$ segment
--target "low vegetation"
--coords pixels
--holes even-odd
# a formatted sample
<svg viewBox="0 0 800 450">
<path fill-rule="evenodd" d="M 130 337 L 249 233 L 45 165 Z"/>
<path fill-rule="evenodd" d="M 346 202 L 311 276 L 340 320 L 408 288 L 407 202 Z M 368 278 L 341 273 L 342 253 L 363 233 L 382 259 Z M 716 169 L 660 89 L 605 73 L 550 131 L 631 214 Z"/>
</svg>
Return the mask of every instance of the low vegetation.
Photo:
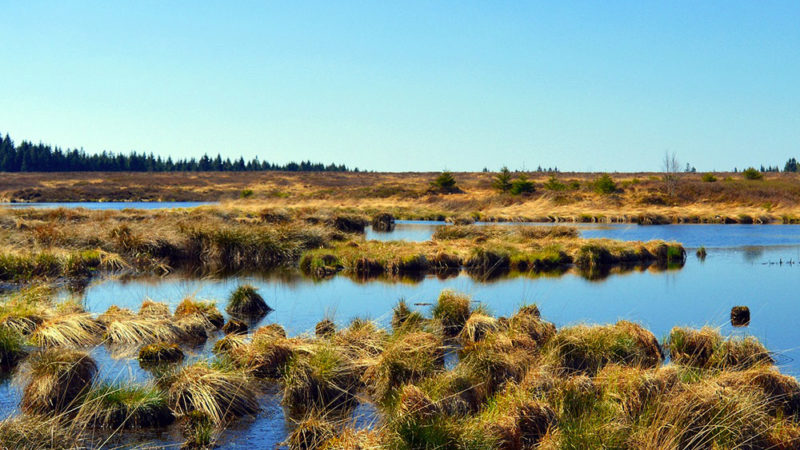
<svg viewBox="0 0 800 450">
<path fill-rule="evenodd" d="M 290 337 L 276 324 L 226 336 L 215 344 L 216 359 L 190 361 L 183 365 L 162 365 L 150 383 L 100 381 L 94 360 L 82 350 L 80 340 L 66 340 L 56 345 L 41 343 L 28 357 L 21 353 L 18 374 L 23 390 L 21 414 L 0 421 L 0 438 L 4 444 L 22 448 L 99 447 L 111 434 L 180 422 L 189 447 L 213 446 L 219 432 L 242 416 L 257 414 L 264 398 L 280 398 L 294 424 L 284 444 L 292 448 L 712 448 L 797 448 L 800 443 L 800 382 L 779 372 L 769 351 L 752 337 L 723 337 L 718 330 L 675 327 L 663 343 L 639 324 L 625 321 L 604 325 L 581 324 L 559 328 L 543 319 L 536 305 L 525 305 L 508 317 L 494 317 L 486 307 L 457 292 L 444 291 L 429 309 L 418 309 L 401 300 L 392 311 L 391 330 L 383 330 L 370 320 L 354 319 L 348 326 L 326 328 L 323 332 Z M 9 349 L 26 347 L 39 326 L 49 323 L 51 311 L 75 310 L 75 305 L 53 305 L 46 292 L 34 288 L 3 299 L 0 329 L 9 332 Z M 116 307 L 96 322 L 110 327 L 121 319 L 159 328 L 165 310 L 147 299 L 137 313 Z M 141 361 L 175 361 L 179 346 L 169 341 L 141 347 Z M 366 429 L 356 429 L 348 418 L 359 404 L 372 404 L 378 416 Z"/>
</svg>

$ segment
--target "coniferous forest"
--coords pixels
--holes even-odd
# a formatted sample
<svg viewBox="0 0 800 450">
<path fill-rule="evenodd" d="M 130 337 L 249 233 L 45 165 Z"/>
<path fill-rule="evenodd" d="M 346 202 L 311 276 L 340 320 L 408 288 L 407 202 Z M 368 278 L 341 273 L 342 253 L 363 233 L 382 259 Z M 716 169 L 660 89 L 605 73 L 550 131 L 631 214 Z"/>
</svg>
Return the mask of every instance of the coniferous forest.
<svg viewBox="0 0 800 450">
<path fill-rule="evenodd" d="M 142 172 L 149 171 L 158 172 L 181 171 L 351 171 L 358 172 L 358 168 L 350 169 L 344 165 L 318 163 L 309 161 L 291 162 L 284 165 L 262 161 L 256 158 L 246 162 L 241 156 L 237 159 L 223 158 L 218 154 L 215 158 L 205 154 L 199 158 L 179 159 L 173 160 L 170 156 L 165 159 L 160 156 L 132 151 L 128 154 L 106 152 L 90 154 L 81 149 L 63 149 L 46 144 L 34 144 L 28 141 L 23 141 L 17 146 L 7 133 L 0 141 L 0 172 L 55 172 L 78 171 L 131 171 Z"/>
</svg>

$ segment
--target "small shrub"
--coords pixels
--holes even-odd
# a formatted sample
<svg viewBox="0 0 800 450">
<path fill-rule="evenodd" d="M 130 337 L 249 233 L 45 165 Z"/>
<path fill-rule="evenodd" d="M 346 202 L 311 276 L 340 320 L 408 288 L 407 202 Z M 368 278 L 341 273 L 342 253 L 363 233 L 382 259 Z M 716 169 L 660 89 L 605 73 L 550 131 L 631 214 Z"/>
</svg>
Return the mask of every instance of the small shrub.
<svg viewBox="0 0 800 450">
<path fill-rule="evenodd" d="M 750 167 L 742 171 L 742 174 L 745 179 L 750 180 L 759 180 L 763 179 L 763 174 L 756 169 L 752 167 Z"/>
<path fill-rule="evenodd" d="M 434 192 L 445 193 L 456 193 L 461 191 L 458 187 L 455 179 L 453 175 L 448 171 L 444 171 L 431 182 L 431 187 Z"/>
<path fill-rule="evenodd" d="M 716 176 L 712 173 L 708 172 L 710 173 L 705 173 L 702 177 L 702 181 L 705 182 L 716 182 L 717 180 Z"/>
<path fill-rule="evenodd" d="M 516 179 L 512 183 L 510 191 L 511 195 L 517 195 L 533 193 L 535 190 L 535 186 L 533 182 L 529 180 L 527 176 L 523 173 L 520 173 Z"/>
<path fill-rule="evenodd" d="M 595 192 L 606 195 L 611 194 L 617 192 L 618 188 L 616 184 L 612 178 L 608 174 L 604 174 L 593 182 L 593 188 Z"/>
<path fill-rule="evenodd" d="M 550 176 L 547 182 L 544 183 L 544 188 L 551 191 L 563 191 L 567 189 L 567 185 L 561 182 L 554 176 Z"/>
<path fill-rule="evenodd" d="M 243 189 L 240 193 L 240 198 L 245 199 L 249 198 L 253 196 L 254 192 L 252 189 L 246 188 L 247 189 Z"/>
<path fill-rule="evenodd" d="M 504 166 L 498 174 L 494 178 L 492 185 L 495 189 L 501 193 L 506 193 L 510 191 L 512 187 L 511 176 L 510 172 L 508 168 Z"/>
</svg>

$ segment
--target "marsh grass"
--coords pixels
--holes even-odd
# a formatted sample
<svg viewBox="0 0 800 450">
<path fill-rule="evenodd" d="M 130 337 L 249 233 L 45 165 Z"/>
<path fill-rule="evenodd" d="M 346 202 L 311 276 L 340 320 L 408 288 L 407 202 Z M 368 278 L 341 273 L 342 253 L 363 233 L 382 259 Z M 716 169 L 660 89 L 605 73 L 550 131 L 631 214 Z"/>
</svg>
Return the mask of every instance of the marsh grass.
<svg viewBox="0 0 800 450">
<path fill-rule="evenodd" d="M 27 414 L 6 418 L 0 421 L 0 443 L 4 448 L 27 450 L 52 449 L 79 448 L 85 447 L 86 443 L 82 438 L 80 433 L 76 432 L 76 428 L 66 426 L 62 416 Z"/>
<path fill-rule="evenodd" d="M 266 303 L 253 286 L 249 285 L 241 285 L 231 295 L 226 310 L 230 314 L 234 316 L 259 318 L 264 316 L 273 310 Z"/>
<path fill-rule="evenodd" d="M 18 362 L 24 358 L 27 354 L 23 346 L 24 342 L 24 338 L 15 329 L 2 326 L 0 326 L 0 373 L 8 371 L 14 368 Z"/>
<path fill-rule="evenodd" d="M 553 363 L 568 373 L 582 373 L 594 375 L 604 366 L 612 363 L 627 366 L 647 368 L 655 368 L 664 360 L 659 343 L 652 333 L 638 325 L 627 321 L 620 321 L 613 325 L 596 326 L 579 325 L 562 329 L 549 341 L 545 351 Z"/>
<path fill-rule="evenodd" d="M 698 330 L 676 327 L 670 331 L 666 344 L 671 360 L 677 364 L 682 364 L 702 369 L 729 370 L 740 370 L 762 365 L 771 365 L 774 361 L 767 349 L 753 337 L 735 337 L 723 338 L 717 330 L 707 327 Z"/>
<path fill-rule="evenodd" d="M 339 352 L 331 344 L 321 343 L 310 348 L 308 352 L 295 353 L 288 363 L 282 378 L 283 390 L 283 398 L 282 403 L 294 414 L 302 414 L 312 410 L 329 410 L 334 411 L 352 408 L 356 403 L 356 394 L 362 386 L 357 368 L 353 361 L 345 355 Z"/>
<path fill-rule="evenodd" d="M 61 315 L 56 315 L 37 326 L 31 335 L 31 341 L 36 344 L 43 347 L 61 346 L 62 347 L 88 347 L 98 343 L 102 334 L 103 330 L 102 326 L 98 323 L 90 313 L 80 312 Z"/>
<path fill-rule="evenodd" d="M 215 303 L 211 301 L 200 301 L 187 297 L 182 300 L 177 307 L 174 316 L 177 319 L 181 319 L 196 316 L 202 317 L 209 325 L 215 329 L 221 328 L 225 322 L 224 318 L 217 308 Z"/>
<path fill-rule="evenodd" d="M 214 424 L 221 425 L 229 418 L 252 414 L 256 413 L 260 409 L 256 399 L 257 393 L 252 380 L 245 372 L 217 366 L 208 361 L 198 361 L 166 375 L 159 380 L 159 385 L 165 390 L 171 408 L 176 414 L 186 415 L 196 411 L 200 411 L 208 416 Z"/>
<path fill-rule="evenodd" d="M 33 353 L 26 361 L 26 366 L 22 375 L 28 381 L 23 391 L 21 406 L 22 410 L 27 413 L 43 413 L 64 412 L 73 407 L 73 402 L 77 399 L 89 388 L 97 370 L 97 366 L 94 360 L 86 353 L 64 348 L 52 348 Z"/>
<path fill-rule="evenodd" d="M 101 383 L 91 387 L 83 396 L 80 407 L 77 412 L 75 421 L 86 422 L 88 427 L 115 430 L 127 428 L 162 427 L 168 425 L 174 421 L 174 417 L 167 404 L 164 394 L 157 388 L 153 386 L 141 386 L 125 384 L 111 384 Z"/>
<path fill-rule="evenodd" d="M 444 332 L 449 336 L 456 336 L 463 328 L 470 315 L 470 298 L 464 295 L 448 290 L 443 290 L 440 294 L 431 312 L 434 319 L 438 320 L 442 324 Z"/>
</svg>

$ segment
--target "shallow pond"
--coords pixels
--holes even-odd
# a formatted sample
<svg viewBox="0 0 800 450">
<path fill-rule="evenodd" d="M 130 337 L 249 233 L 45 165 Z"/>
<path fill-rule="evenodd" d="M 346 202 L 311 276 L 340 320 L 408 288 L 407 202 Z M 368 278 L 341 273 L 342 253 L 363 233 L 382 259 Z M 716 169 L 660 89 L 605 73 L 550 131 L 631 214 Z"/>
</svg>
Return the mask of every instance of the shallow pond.
<svg viewBox="0 0 800 450">
<path fill-rule="evenodd" d="M 636 224 L 532 223 L 528 222 L 522 223 L 507 222 L 497 223 L 476 222 L 477 225 L 520 226 L 565 226 L 577 228 L 583 238 L 606 238 L 633 241 L 644 241 L 656 239 L 681 242 L 686 248 L 697 248 L 701 246 L 708 248 L 725 248 L 755 246 L 800 245 L 800 225 L 705 224 L 701 225 L 686 225 L 682 224 L 645 226 Z M 449 225 L 445 222 L 429 221 L 414 221 L 398 220 L 393 231 L 387 232 L 379 232 L 367 227 L 366 234 L 367 239 L 388 241 L 395 240 L 414 241 L 418 242 L 430 240 L 437 228 Z"/>
<path fill-rule="evenodd" d="M 757 337 L 775 354 L 782 371 L 796 376 L 800 375 L 800 351 L 796 323 L 800 308 L 797 298 L 800 281 L 800 225 L 682 225 L 652 226 L 579 224 L 582 236 L 640 240 L 659 239 L 680 241 L 690 248 L 705 246 L 709 255 L 702 261 L 691 253 L 683 269 L 665 271 L 637 270 L 592 281 L 570 272 L 560 276 L 538 276 L 518 275 L 482 282 L 463 274 L 443 279 L 430 275 L 414 281 L 378 280 L 363 282 L 339 275 L 326 280 L 313 280 L 292 272 L 201 279 L 172 276 L 162 278 L 106 279 L 93 281 L 80 296 L 89 310 L 100 314 L 113 304 L 137 310 L 144 298 L 167 302 L 173 310 L 184 296 L 216 300 L 223 313 L 230 293 L 243 282 L 255 285 L 274 311 L 259 323 L 281 323 L 291 335 L 309 332 L 319 320 L 330 316 L 341 326 L 355 317 L 368 317 L 388 327 L 392 306 L 403 297 L 414 307 L 427 313 L 441 290 L 450 289 L 468 293 L 497 315 L 509 315 L 524 303 L 537 302 L 543 317 L 560 327 L 578 323 L 610 323 L 624 318 L 641 323 L 662 340 L 673 326 L 716 326 L 725 334 L 749 334 Z M 257 417 L 240 420 L 220 437 L 223 447 L 273 447 L 285 438 L 293 424 L 284 415 L 278 392 L 268 392 L 261 401 L 263 409 Z M 113 380 L 147 380 L 150 375 L 139 367 L 136 360 L 109 354 L 107 348 L 99 347 L 92 351 L 101 368 L 101 377 Z M 400 222 L 394 232 L 368 235 L 425 241 L 439 224 Z M 18 387 L 8 382 L 0 384 L 0 414 L 12 414 L 19 400 Z M 736 305 L 749 305 L 753 317 L 748 328 L 732 328 L 729 321 L 730 309 Z M 136 436 L 161 445 L 181 443 L 180 433 L 173 427 L 161 432 Z M 208 356 L 213 339 L 204 346 L 187 350 L 188 361 Z M 369 404 L 360 406 L 355 414 L 364 424 L 374 419 Z"/>
</svg>

